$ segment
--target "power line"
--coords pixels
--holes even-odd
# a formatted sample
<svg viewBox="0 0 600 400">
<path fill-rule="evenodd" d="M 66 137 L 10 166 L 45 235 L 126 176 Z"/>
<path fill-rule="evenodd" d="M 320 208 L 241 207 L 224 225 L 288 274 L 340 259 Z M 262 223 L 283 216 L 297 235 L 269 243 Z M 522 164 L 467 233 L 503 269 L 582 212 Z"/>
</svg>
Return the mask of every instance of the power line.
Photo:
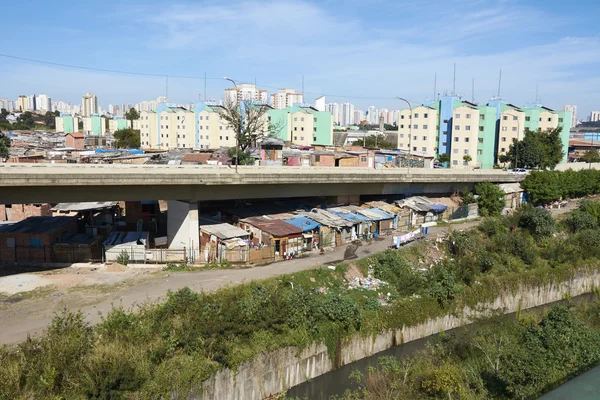
<svg viewBox="0 0 600 400">
<path fill-rule="evenodd" d="M 223 80 L 223 77 L 190 76 L 167 74 L 155 74 L 151 73 L 117 70 L 92 67 L 54 62 L 43 60 L 29 58 L 0 53 L 0 57 L 36 63 L 62 67 L 100 72 L 119 74 L 166 78 L 190 79 L 203 80 Z M 373 100 L 395 100 L 395 97 L 379 97 L 361 96 L 334 94 L 323 93 L 306 91 L 305 94 L 338 98 Z M 277 90 L 282 86 L 277 86 L 259 85 L 262 87 Z M 251 82 L 235 79 L 240 83 L 253 83 Z"/>
</svg>

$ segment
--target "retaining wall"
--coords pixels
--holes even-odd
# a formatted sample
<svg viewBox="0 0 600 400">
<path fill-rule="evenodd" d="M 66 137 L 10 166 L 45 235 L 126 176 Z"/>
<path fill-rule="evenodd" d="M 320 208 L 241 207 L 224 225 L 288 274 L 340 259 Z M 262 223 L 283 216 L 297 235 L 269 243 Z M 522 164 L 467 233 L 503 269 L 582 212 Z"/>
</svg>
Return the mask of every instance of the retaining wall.
<svg viewBox="0 0 600 400">
<path fill-rule="evenodd" d="M 242 363 L 235 372 L 229 369 L 221 370 L 204 382 L 202 394 L 197 393 L 188 398 L 196 400 L 222 399 L 249 400 L 262 399 L 271 394 L 277 393 L 333 370 L 334 366 L 328 354 L 327 348 L 323 343 L 314 344 L 299 352 L 298 349 L 290 347 L 263 354 L 250 361 Z M 473 309 L 466 307 L 461 317 L 450 315 L 430 320 L 418 325 L 381 333 L 375 336 L 363 337 L 356 335 L 341 345 L 341 366 L 363 358 L 368 357 L 399 344 L 423 338 L 444 331 L 456 328 L 469 323 L 473 317 L 483 315 L 486 311 L 503 309 L 507 314 L 563 300 L 566 294 L 572 297 L 591 292 L 595 287 L 600 287 L 600 272 L 580 273 L 580 275 L 568 281 L 539 287 L 522 287 L 514 293 L 507 293 L 498 297 L 494 302 L 479 305 Z"/>
</svg>

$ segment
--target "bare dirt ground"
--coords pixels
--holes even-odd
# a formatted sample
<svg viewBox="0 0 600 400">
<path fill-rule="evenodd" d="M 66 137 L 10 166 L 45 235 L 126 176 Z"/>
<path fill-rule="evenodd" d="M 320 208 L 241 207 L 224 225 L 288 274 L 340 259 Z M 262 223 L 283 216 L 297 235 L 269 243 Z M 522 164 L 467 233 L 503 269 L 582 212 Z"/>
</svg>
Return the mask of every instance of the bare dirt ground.
<svg viewBox="0 0 600 400">
<path fill-rule="evenodd" d="M 74 311 L 81 310 L 90 323 L 96 323 L 115 306 L 122 306 L 127 309 L 133 308 L 148 301 L 153 302 L 162 299 L 169 290 L 175 291 L 187 286 L 196 291 L 213 291 L 226 286 L 314 268 L 343 261 L 345 257 L 346 246 L 342 246 L 324 254 L 275 263 L 268 265 L 242 269 L 200 270 L 196 272 L 163 272 L 160 265 L 153 268 L 125 268 L 121 266 L 81 266 L 49 271 L 11 275 L 0 278 L 0 345 L 17 342 L 26 339 L 28 335 L 39 335 L 51 321 L 55 313 L 63 309 Z M 362 259 L 388 248 L 391 244 L 391 236 L 359 245 L 351 260 Z M 451 229 L 467 229 L 477 225 L 479 221 L 471 221 L 432 228 L 431 236 L 441 235 Z M 576 202 L 571 202 L 565 209 L 553 210 L 554 214 L 562 214 L 576 207 Z M 438 257 L 437 251 L 432 250 L 427 259 L 427 262 Z"/>
</svg>

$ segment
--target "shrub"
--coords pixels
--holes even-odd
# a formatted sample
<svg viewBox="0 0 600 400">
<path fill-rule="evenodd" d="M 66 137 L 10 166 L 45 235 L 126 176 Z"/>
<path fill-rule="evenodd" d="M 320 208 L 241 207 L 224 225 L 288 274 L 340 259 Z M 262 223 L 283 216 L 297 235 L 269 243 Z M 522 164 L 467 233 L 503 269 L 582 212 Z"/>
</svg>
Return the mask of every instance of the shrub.
<svg viewBox="0 0 600 400">
<path fill-rule="evenodd" d="M 523 209 L 522 210 L 519 215 L 519 225 L 520 227 L 528 230 L 534 237 L 539 238 L 550 236 L 556 231 L 556 221 L 553 219 L 550 211 L 545 209 L 528 206 Z"/>
<path fill-rule="evenodd" d="M 424 292 L 436 299 L 442 308 L 449 303 L 461 289 L 457 276 L 454 270 L 443 263 L 439 263 L 426 273 L 427 287 Z"/>
<path fill-rule="evenodd" d="M 120 264 L 126 266 L 127 266 L 128 263 L 130 258 L 129 254 L 126 251 L 122 251 L 117 257 L 116 261 Z"/>
<path fill-rule="evenodd" d="M 490 237 L 508 232 L 508 229 L 505 224 L 501 218 L 486 218 L 479 224 L 478 228 L 481 232 L 485 233 L 488 237 Z"/>
<path fill-rule="evenodd" d="M 503 199 L 504 192 L 500 190 L 498 186 L 488 182 L 482 182 L 475 185 L 475 190 L 478 196 L 477 201 L 480 216 L 499 216 L 504 208 L 505 203 Z"/>
<path fill-rule="evenodd" d="M 565 225 L 570 232 L 575 233 L 587 229 L 594 229 L 598 226 L 595 217 L 592 215 L 579 209 L 569 214 L 565 219 L 564 222 Z"/>
</svg>

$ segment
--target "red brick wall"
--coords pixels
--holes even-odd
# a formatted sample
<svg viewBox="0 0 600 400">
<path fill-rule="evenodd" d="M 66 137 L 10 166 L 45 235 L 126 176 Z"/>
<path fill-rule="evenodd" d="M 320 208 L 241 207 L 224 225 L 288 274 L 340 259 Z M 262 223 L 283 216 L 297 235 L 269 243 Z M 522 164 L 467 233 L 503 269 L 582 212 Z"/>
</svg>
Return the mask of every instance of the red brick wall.
<svg viewBox="0 0 600 400">
<path fill-rule="evenodd" d="M 67 135 L 65 139 L 65 146 L 68 147 L 76 148 L 78 150 L 83 150 L 85 146 L 85 142 L 84 138 L 78 138 L 74 137 L 71 135 Z"/>
<path fill-rule="evenodd" d="M 321 155 L 319 156 L 320 160 L 319 161 L 315 161 L 317 156 L 313 156 L 313 161 L 314 159 L 313 165 L 315 166 L 330 167 L 334 167 L 335 165 L 334 155 Z"/>
<path fill-rule="evenodd" d="M 358 167 L 358 157 L 353 157 L 351 158 L 345 158 L 339 159 L 339 166 L 342 167 Z"/>
<path fill-rule="evenodd" d="M 30 204 L 14 204 L 10 207 L 6 207 L 6 205 L 0 205 L 0 221 L 11 221 L 18 222 L 27 218 L 34 216 L 52 216 L 51 205 L 47 203 L 43 203 L 38 205 Z"/>
</svg>

